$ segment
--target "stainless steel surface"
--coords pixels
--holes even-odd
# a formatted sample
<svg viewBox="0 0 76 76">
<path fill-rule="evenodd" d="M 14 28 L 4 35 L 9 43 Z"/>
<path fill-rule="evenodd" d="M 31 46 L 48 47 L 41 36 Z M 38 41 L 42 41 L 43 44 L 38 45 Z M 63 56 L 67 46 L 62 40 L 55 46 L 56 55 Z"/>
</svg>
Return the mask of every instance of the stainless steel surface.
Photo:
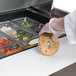
<svg viewBox="0 0 76 76">
<path fill-rule="evenodd" d="M 46 13 L 47 14 L 51 14 L 49 13 L 52 5 L 52 0 L 0 0 L 0 12 L 4 12 L 8 11 L 13 10 L 24 8 L 28 8 L 27 7 L 33 6 L 37 9 L 41 11 Z M 55 73 L 55 74 L 49 76 L 76 76 L 76 63 L 60 71 Z M 55 8 L 55 9 L 52 10 L 52 12 L 51 16 L 54 17 L 62 17 L 66 15 L 67 13 L 63 11 L 61 11 Z"/>
<path fill-rule="evenodd" d="M 76 63 L 75 63 L 71 65 L 55 73 L 49 76 L 76 76 Z"/>
<path fill-rule="evenodd" d="M 33 7 L 45 13 L 50 15 L 50 12 L 52 5 L 53 0 L 49 0 L 51 1 L 44 2 L 43 4 L 40 4 Z"/>
<path fill-rule="evenodd" d="M 55 8 L 53 8 L 50 13 L 51 18 L 54 17 L 63 17 L 68 14 L 68 13 L 62 10 Z"/>
<path fill-rule="evenodd" d="M 40 4 L 45 3 L 49 1 L 52 1 L 50 0 L 0 0 L 0 12 L 5 12 L 6 11 L 18 9 L 22 8 L 26 8 L 32 6 L 34 6 Z"/>
</svg>

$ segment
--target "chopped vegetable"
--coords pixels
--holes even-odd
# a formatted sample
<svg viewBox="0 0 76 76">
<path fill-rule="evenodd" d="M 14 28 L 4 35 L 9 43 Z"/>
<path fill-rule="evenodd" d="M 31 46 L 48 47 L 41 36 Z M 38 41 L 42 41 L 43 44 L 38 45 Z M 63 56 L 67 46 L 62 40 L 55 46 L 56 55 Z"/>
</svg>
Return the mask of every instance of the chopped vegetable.
<svg viewBox="0 0 76 76">
<path fill-rule="evenodd" d="M 23 26 L 27 26 L 31 24 L 27 22 L 26 22 L 22 22 L 21 25 Z"/>
<path fill-rule="evenodd" d="M 5 54 L 5 55 L 9 55 L 20 51 L 24 49 L 23 48 L 22 46 L 19 46 L 18 49 L 12 50 L 11 52 L 8 48 L 7 51 Z"/>
<path fill-rule="evenodd" d="M 7 51 L 7 48 L 10 46 L 6 44 L 8 44 L 9 44 L 10 40 L 8 39 L 3 39 L 1 40 L 0 41 L 0 50 L 4 55 Z M 6 45 L 8 46 L 4 46 Z"/>
<path fill-rule="evenodd" d="M 34 26 L 30 26 L 29 28 L 30 30 L 34 30 Z"/>
<path fill-rule="evenodd" d="M 22 46 L 18 46 L 17 50 L 16 48 L 14 48 L 14 46 L 12 46 L 12 44 L 8 45 L 7 44 L 9 44 L 10 43 L 10 40 L 9 39 L 2 39 L 2 40 L 0 40 L 0 51 L 3 53 L 3 55 L 9 55 L 20 51 L 23 50 L 23 47 Z M 15 50 L 11 50 L 13 47 Z M 6 46 L 5 45 L 6 45 Z M 16 46 L 16 45 L 15 46 Z"/>
<path fill-rule="evenodd" d="M 38 45 L 37 44 L 28 44 L 29 47 L 33 47 Z"/>
<path fill-rule="evenodd" d="M 11 41 L 9 39 L 7 40 L 8 39 L 3 39 L 1 40 L 0 41 L 0 46 L 2 46 L 7 44 Z"/>
<path fill-rule="evenodd" d="M 18 28 L 17 33 L 24 36 L 28 36 L 30 34 L 24 30 L 20 29 L 19 30 Z"/>
<path fill-rule="evenodd" d="M 19 40 L 23 40 L 23 36 L 19 35 L 17 35 L 16 34 L 15 39 Z"/>
<path fill-rule="evenodd" d="M 10 27 L 3 26 L 0 30 L 5 33 L 11 36 L 13 36 L 17 34 L 16 30 L 15 30 Z"/>
<path fill-rule="evenodd" d="M 17 35 L 16 34 L 15 39 L 20 40 L 24 40 L 24 41 L 28 39 L 29 37 L 30 36 L 26 36 L 26 37 L 21 35 Z"/>
</svg>

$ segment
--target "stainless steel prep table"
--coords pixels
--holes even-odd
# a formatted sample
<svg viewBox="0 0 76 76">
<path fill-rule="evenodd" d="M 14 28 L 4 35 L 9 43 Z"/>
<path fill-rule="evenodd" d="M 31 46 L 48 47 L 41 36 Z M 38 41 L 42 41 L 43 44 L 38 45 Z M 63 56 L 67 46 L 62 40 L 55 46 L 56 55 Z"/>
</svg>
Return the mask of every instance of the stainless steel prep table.
<svg viewBox="0 0 76 76">
<path fill-rule="evenodd" d="M 27 50 L 10 56 L 2 59 L 0 61 L 0 75 L 3 76 L 18 76 L 16 75 L 21 76 L 46 76 L 50 75 L 52 76 L 56 75 L 57 76 L 58 73 L 57 73 L 54 72 L 56 72 L 63 69 L 64 68 L 74 63 L 76 63 L 76 54 L 75 56 L 76 52 L 76 46 L 74 45 L 75 46 L 70 46 L 66 38 L 67 37 L 64 37 L 60 39 L 60 46 L 59 50 L 55 55 L 51 56 L 45 56 L 40 53 L 38 49 L 38 47 L 35 47 Z M 13 19 L 22 17 L 26 16 L 31 17 L 31 18 L 36 20 L 44 24 L 49 21 L 50 16 L 45 13 L 42 13 L 46 10 L 42 11 L 40 10 L 39 12 L 38 9 L 40 7 L 35 6 L 37 7 L 33 8 L 31 7 L 32 10 L 30 12 L 29 8 L 28 10 L 24 8 L 19 9 L 18 7 L 19 10 L 17 10 L 17 8 L 13 11 L 8 11 L 7 9 L 7 12 L 2 12 L 6 9 L 0 9 L 2 10 L 1 12 L 3 13 L 0 13 L 0 21 L 5 21 Z M 61 17 L 67 14 L 68 13 L 58 10 L 56 12 L 56 9 L 54 9 L 52 15 L 57 17 Z M 63 13 L 64 14 L 59 14 L 59 11 Z M 25 1 L 21 2 L 24 3 L 24 2 Z M 56 73 L 55 74 L 54 74 L 52 73 Z M 43 20 L 44 18 L 44 22 Z M 27 12 L 29 13 L 26 13 Z"/>
<path fill-rule="evenodd" d="M 58 51 L 55 55 L 51 56 L 45 56 L 40 53 L 38 49 L 38 47 L 33 48 L 26 51 L 24 51 L 20 53 L 10 56 L 1 60 L 0 61 L 0 75 L 3 76 L 11 76 L 9 75 L 14 76 L 18 76 L 16 75 L 21 76 L 47 76 L 52 74 L 72 64 L 76 62 L 76 48 L 75 44 L 74 46 L 71 46 L 69 45 L 67 40 L 65 36 L 64 38 L 61 38 L 60 41 L 60 47 Z"/>
</svg>

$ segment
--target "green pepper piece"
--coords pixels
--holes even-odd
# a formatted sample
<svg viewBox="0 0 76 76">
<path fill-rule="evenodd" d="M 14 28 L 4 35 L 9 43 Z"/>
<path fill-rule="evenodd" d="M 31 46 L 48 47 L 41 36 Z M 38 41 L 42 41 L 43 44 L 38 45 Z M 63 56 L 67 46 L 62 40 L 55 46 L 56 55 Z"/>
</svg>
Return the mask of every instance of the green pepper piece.
<svg viewBox="0 0 76 76">
<path fill-rule="evenodd" d="M 26 22 L 22 22 L 21 25 L 23 26 L 27 26 L 31 24 L 27 22 Z"/>
</svg>

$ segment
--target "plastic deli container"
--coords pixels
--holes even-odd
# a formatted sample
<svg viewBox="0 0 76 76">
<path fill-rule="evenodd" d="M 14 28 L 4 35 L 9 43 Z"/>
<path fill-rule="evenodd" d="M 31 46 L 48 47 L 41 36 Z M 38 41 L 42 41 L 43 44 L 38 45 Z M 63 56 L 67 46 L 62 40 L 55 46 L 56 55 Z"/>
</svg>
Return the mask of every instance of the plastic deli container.
<svg viewBox="0 0 76 76">
<path fill-rule="evenodd" d="M 23 18 L 20 18 L 12 20 L 12 22 L 24 28 L 26 28 L 33 31 L 37 33 L 39 33 L 41 29 L 43 26 L 43 24 L 31 19 L 27 17 Z"/>
<path fill-rule="evenodd" d="M 27 46 L 26 43 L 27 40 L 33 37 L 34 37 L 35 34 L 27 30 L 26 30 L 19 26 L 9 21 L 5 22 L 0 23 L 0 31 L 1 31 L 9 36 L 14 39 L 17 40 L 17 41 L 25 46 Z"/>
<path fill-rule="evenodd" d="M 8 37 L 10 36 L 6 35 L 0 31 L 0 58 L 2 58 L 9 55 L 16 53 L 23 50 L 24 48 L 23 49 L 22 45 L 17 44 L 15 41 Z"/>
</svg>

